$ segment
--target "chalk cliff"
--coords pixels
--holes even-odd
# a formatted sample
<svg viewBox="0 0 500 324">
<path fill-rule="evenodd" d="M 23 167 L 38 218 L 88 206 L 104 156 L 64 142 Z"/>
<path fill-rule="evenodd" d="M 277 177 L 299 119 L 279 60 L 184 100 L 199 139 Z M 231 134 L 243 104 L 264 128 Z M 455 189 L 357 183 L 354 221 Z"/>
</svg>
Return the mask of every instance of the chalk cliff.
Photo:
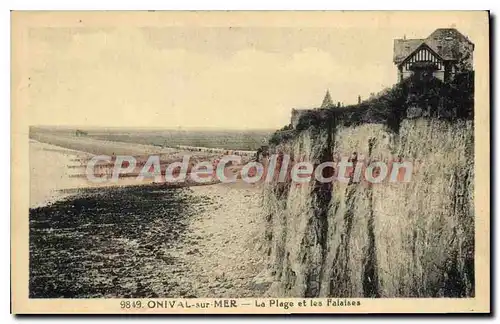
<svg viewBox="0 0 500 324">
<path fill-rule="evenodd" d="M 369 160 L 386 161 L 401 159 L 412 162 L 414 167 L 410 181 L 367 185 L 363 183 L 343 183 L 336 181 L 328 185 L 314 180 L 306 184 L 297 185 L 289 181 L 282 183 L 275 181 L 264 185 L 264 208 L 267 225 L 264 245 L 268 258 L 268 272 L 273 282 L 268 292 L 268 296 L 311 297 L 429 297 L 438 296 L 457 297 L 474 296 L 474 135 L 473 112 L 473 75 L 469 73 L 447 85 L 437 80 L 409 80 L 385 91 L 376 98 L 354 106 L 317 110 L 301 117 L 293 131 L 287 130 L 285 138 L 278 131 L 271 140 L 270 153 L 288 154 L 295 161 L 309 161 L 316 165 L 322 162 L 334 160 L 335 156 L 349 156 L 354 152 L 362 154 Z"/>
</svg>

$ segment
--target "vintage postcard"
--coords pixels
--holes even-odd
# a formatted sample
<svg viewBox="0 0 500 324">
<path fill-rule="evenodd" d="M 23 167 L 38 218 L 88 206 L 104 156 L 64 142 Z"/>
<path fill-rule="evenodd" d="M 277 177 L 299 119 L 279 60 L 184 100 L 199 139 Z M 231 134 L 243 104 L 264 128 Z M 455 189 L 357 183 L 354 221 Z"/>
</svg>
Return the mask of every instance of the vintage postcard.
<svg viewBox="0 0 500 324">
<path fill-rule="evenodd" d="M 12 12 L 12 208 L 12 313 L 158 314 L 425 313 L 490 313 L 489 16 L 488 11 L 230 12 L 75 12 Z"/>
</svg>

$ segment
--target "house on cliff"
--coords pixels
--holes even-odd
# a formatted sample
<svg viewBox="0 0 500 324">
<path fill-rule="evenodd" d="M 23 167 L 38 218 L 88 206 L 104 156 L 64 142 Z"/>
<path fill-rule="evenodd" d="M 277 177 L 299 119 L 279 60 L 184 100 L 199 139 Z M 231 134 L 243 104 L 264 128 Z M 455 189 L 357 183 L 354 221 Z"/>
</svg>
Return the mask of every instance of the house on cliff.
<svg viewBox="0 0 500 324">
<path fill-rule="evenodd" d="M 405 80 L 412 76 L 419 80 L 423 80 L 430 81 L 433 77 L 447 83 L 453 80 L 459 80 L 454 77 L 461 73 L 473 71 L 473 58 L 474 44 L 464 35 L 454 28 L 438 28 L 425 39 L 394 39 L 393 63 L 397 66 L 398 74 L 398 86 Z M 291 120 L 291 126 L 295 129 L 304 115 L 318 114 L 325 110 L 335 108 L 343 110 L 344 105 L 339 102 L 335 106 L 328 90 L 319 108 L 311 109 L 292 109 Z M 389 92 L 397 90 L 394 87 L 385 89 L 377 94 L 372 93 L 367 100 L 372 102 L 388 96 Z M 363 106 L 360 96 L 358 96 L 358 105 L 350 105 L 345 108 L 349 110 L 361 107 L 368 107 L 368 103 Z M 413 111 L 416 107 L 413 106 L 409 108 L 408 116 L 415 117 L 423 113 Z M 439 96 L 435 95 L 432 100 L 439 100 Z M 365 116 L 363 118 L 370 120 L 375 118 Z M 356 109 L 356 113 L 351 116 L 358 116 Z"/>
<path fill-rule="evenodd" d="M 393 61 L 398 70 L 398 83 L 412 75 L 417 74 L 422 77 L 433 76 L 441 80 L 446 82 L 453 79 L 454 75 L 458 73 L 473 70 L 473 57 L 474 45 L 469 39 L 454 28 L 440 28 L 424 39 L 395 39 Z"/>
<path fill-rule="evenodd" d="M 335 105 L 328 90 L 327 90 L 324 98 L 320 107 L 319 108 L 309 109 L 292 109 L 291 118 L 291 124 L 293 128 L 297 128 L 296 127 L 302 115 L 306 114 L 311 111 L 315 110 L 324 109 L 335 107 Z M 341 102 L 337 102 L 337 107 L 341 106 Z"/>
</svg>

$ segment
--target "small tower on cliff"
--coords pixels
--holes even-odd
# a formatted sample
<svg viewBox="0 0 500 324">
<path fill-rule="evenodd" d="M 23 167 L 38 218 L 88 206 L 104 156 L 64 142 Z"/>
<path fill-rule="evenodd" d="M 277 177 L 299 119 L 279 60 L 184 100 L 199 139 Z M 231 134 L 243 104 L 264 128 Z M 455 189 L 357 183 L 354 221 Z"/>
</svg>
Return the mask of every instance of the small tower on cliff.
<svg viewBox="0 0 500 324">
<path fill-rule="evenodd" d="M 328 108 L 332 106 L 333 106 L 333 102 L 331 98 L 331 96 L 328 90 L 327 90 L 321 106 L 320 108 Z"/>
</svg>

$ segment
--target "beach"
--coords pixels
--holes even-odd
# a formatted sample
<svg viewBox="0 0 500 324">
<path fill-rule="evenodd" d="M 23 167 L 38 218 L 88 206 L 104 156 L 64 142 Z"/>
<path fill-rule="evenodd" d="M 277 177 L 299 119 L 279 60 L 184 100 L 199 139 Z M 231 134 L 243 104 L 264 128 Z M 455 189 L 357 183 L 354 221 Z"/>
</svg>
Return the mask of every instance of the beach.
<svg viewBox="0 0 500 324">
<path fill-rule="evenodd" d="M 268 286 L 254 280 L 264 266 L 264 252 L 260 243 L 263 237 L 264 227 L 263 216 L 261 212 L 261 192 L 259 187 L 243 183 L 236 183 L 232 184 L 219 184 L 194 187 L 190 188 L 195 197 L 211 197 L 215 204 L 206 208 L 193 216 L 193 220 L 189 226 L 189 236 L 195 240 L 200 237 L 196 247 L 187 250 L 186 260 L 190 264 L 194 278 L 193 285 L 198 296 L 229 297 L 256 297 L 264 293 Z"/>
<path fill-rule="evenodd" d="M 171 188 L 148 184 L 137 185 L 130 179 L 120 179 L 119 185 L 97 187 L 84 179 L 71 176 L 77 171 L 71 167 L 81 159 L 87 159 L 91 154 L 30 140 L 30 174 L 31 178 L 30 207 L 30 298 L 53 298 L 120 297 L 124 298 L 159 297 L 259 297 L 269 285 L 253 281 L 263 268 L 260 240 L 263 236 L 263 217 L 261 211 L 261 191 L 258 186 L 244 183 L 207 185 L 181 188 Z"/>
</svg>

